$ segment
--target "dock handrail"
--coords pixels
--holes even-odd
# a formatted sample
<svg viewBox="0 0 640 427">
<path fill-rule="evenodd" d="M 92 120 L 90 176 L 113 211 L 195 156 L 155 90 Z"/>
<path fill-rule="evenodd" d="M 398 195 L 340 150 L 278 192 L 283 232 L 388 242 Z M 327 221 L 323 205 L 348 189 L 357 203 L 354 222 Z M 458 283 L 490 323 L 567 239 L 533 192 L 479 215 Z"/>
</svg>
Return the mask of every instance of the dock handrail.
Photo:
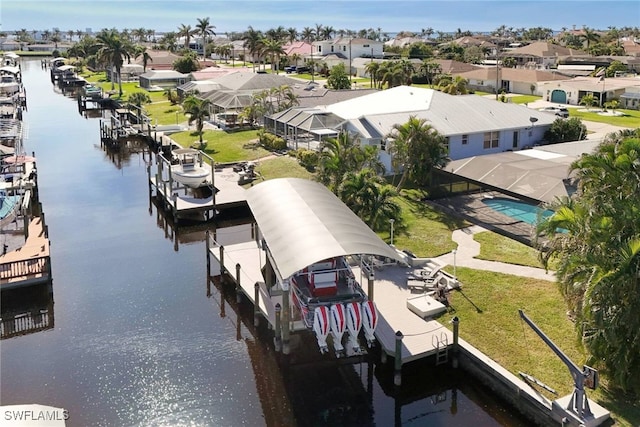
<svg viewBox="0 0 640 427">
<path fill-rule="evenodd" d="M 6 283 L 13 279 L 20 278 L 26 278 L 35 276 L 48 274 L 48 270 L 49 256 L 43 256 L 27 259 L 7 262 L 0 264 L 0 283 Z"/>
</svg>

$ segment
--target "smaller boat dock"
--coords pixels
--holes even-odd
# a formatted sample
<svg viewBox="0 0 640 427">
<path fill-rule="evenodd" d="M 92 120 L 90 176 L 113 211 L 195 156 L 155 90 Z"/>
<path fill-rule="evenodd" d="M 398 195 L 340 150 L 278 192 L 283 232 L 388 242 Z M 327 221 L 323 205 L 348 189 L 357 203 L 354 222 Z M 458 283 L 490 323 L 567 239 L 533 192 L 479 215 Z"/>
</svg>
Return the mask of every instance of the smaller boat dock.
<svg viewBox="0 0 640 427">
<path fill-rule="evenodd" d="M 207 221 L 211 219 L 219 212 L 224 209 L 246 206 L 245 189 L 239 184 L 241 180 L 240 171 L 236 171 L 235 164 L 216 164 L 213 158 L 200 150 L 179 148 L 171 151 L 168 156 L 160 152 L 155 156 L 156 169 L 152 173 L 152 161 L 147 165 L 150 196 L 155 196 L 167 210 L 172 213 L 174 223 L 178 223 L 180 219 Z"/>
</svg>

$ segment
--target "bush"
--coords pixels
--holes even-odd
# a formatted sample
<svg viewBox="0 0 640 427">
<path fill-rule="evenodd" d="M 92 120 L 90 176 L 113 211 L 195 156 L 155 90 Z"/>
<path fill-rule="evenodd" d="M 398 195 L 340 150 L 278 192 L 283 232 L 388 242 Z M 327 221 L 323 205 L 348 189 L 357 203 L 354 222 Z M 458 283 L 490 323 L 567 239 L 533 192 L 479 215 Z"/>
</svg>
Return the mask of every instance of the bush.
<svg viewBox="0 0 640 427">
<path fill-rule="evenodd" d="M 317 151 L 305 149 L 300 149 L 295 152 L 295 155 L 301 165 L 306 169 L 310 171 L 314 171 L 318 163 L 319 158 L 319 154 Z"/>
<path fill-rule="evenodd" d="M 258 133 L 259 143 L 266 149 L 271 151 L 275 151 L 282 150 L 287 148 L 286 141 L 282 138 L 275 135 L 267 132 L 262 129 Z"/>
</svg>

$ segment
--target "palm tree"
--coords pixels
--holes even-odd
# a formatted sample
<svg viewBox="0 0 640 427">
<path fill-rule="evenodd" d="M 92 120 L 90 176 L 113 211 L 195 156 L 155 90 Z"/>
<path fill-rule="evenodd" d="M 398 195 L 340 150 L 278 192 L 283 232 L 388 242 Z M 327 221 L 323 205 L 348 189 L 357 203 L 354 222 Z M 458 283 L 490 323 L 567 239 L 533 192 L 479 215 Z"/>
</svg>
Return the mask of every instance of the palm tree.
<svg viewBox="0 0 640 427">
<path fill-rule="evenodd" d="M 371 83 L 371 88 L 373 88 L 377 86 L 377 78 L 378 72 L 380 68 L 380 64 L 381 63 L 372 61 L 368 63 L 367 63 L 365 67 L 365 71 L 370 75 Z"/>
<path fill-rule="evenodd" d="M 255 72 L 255 67 L 256 55 L 261 55 L 261 41 L 263 37 L 261 32 L 257 30 L 254 30 L 250 25 L 247 30 L 244 34 L 244 40 L 243 47 L 245 47 L 252 56 L 253 69 Z"/>
<path fill-rule="evenodd" d="M 600 35 L 594 31 L 586 27 L 583 28 L 583 33 L 580 37 L 585 41 L 587 51 L 589 48 L 591 43 L 595 43 L 596 42 L 600 39 Z"/>
<path fill-rule="evenodd" d="M 276 75 L 278 72 L 278 65 L 280 57 L 285 54 L 281 40 L 268 38 L 263 38 L 261 42 L 262 48 L 262 52 L 270 57 L 272 71 L 275 67 Z"/>
<path fill-rule="evenodd" d="M 146 104 L 150 104 L 151 100 L 149 96 L 144 92 L 135 92 L 129 96 L 127 104 L 129 108 L 135 107 L 138 120 L 138 123 L 140 123 L 143 110 L 142 106 Z"/>
<path fill-rule="evenodd" d="M 390 142 L 389 151 L 392 157 L 392 163 L 396 171 L 401 171 L 402 175 L 395 190 L 400 191 L 409 177 L 422 183 L 429 183 L 433 168 L 445 166 L 448 161 L 446 143 L 446 139 L 424 120 L 411 115 L 407 123 L 401 125 L 397 124 L 393 126 L 392 130 L 389 134 Z"/>
<path fill-rule="evenodd" d="M 189 25 L 187 25 L 181 24 L 178 30 L 177 35 L 179 37 L 184 37 L 185 41 L 184 46 L 185 49 L 190 49 L 190 43 L 191 37 L 198 33 L 198 29 L 194 29 Z"/>
<path fill-rule="evenodd" d="M 122 92 L 121 69 L 125 59 L 129 60 L 133 52 L 133 47 L 121 38 L 117 31 L 112 29 L 113 30 L 105 30 L 98 34 L 96 38 L 98 51 L 97 52 L 97 59 L 108 66 L 113 67 L 115 70 L 119 86 L 119 95 L 121 98 L 123 91 Z M 112 91 L 114 88 L 114 82 L 112 78 Z"/>
<path fill-rule="evenodd" d="M 304 27 L 304 28 L 301 34 L 302 39 L 310 43 L 314 40 L 315 32 L 313 28 L 309 27 Z"/>
<path fill-rule="evenodd" d="M 578 190 L 571 199 L 560 200 L 551 206 L 555 213 L 539 225 L 537 235 L 548 238 L 541 246 L 545 266 L 551 257 L 557 260 L 556 274 L 562 293 L 576 317 L 576 332 L 590 354 L 588 362 L 604 366 L 614 386 L 637 393 L 640 391 L 640 377 L 627 374 L 635 367 L 640 366 L 640 342 L 637 338 L 640 303 L 638 292 L 640 284 L 640 218 L 638 214 L 640 181 L 640 134 L 637 130 L 621 135 L 608 135 L 594 153 L 584 155 L 570 166 L 578 183 Z"/>
<path fill-rule="evenodd" d="M 291 27 L 286 30 L 287 34 L 287 39 L 289 43 L 292 43 L 296 41 L 298 36 L 298 33 L 296 28 L 295 27 Z"/>
<path fill-rule="evenodd" d="M 198 33 L 202 38 L 203 60 L 206 55 L 207 37 L 217 35 L 214 31 L 216 27 L 210 24 L 209 16 L 205 18 L 198 18 L 198 24 L 196 25 L 196 29 Z"/>
<path fill-rule="evenodd" d="M 467 87 L 468 81 L 464 78 L 460 76 L 455 76 L 450 80 L 445 79 L 445 80 L 440 82 L 440 87 L 443 93 L 447 93 L 452 95 L 465 94 L 469 93 Z"/>
<path fill-rule="evenodd" d="M 590 109 L 589 108 L 593 106 L 597 103 L 597 99 L 595 97 L 592 93 L 588 93 L 581 98 L 579 104 L 585 106 L 588 111 Z"/>
<path fill-rule="evenodd" d="M 146 46 L 137 45 L 134 52 L 134 56 L 136 59 L 141 56 L 142 56 L 143 73 L 144 72 L 146 72 L 146 68 L 149 62 L 153 62 L 152 58 L 148 52 Z"/>
<path fill-rule="evenodd" d="M 204 122 L 211 117 L 210 111 L 211 101 L 208 99 L 202 99 L 192 95 L 191 95 L 184 100 L 183 105 L 184 112 L 189 115 L 188 124 L 191 125 L 194 121 L 196 125 L 196 130 L 199 136 L 200 149 L 204 148 L 205 144 L 203 140 L 203 132 Z"/>
</svg>

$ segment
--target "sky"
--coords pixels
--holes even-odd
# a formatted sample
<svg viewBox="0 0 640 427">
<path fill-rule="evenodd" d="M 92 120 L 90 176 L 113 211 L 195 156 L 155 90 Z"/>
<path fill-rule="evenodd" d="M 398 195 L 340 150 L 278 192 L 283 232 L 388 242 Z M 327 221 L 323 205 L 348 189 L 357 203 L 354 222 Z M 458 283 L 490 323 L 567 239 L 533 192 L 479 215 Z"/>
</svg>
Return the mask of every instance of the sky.
<svg viewBox="0 0 640 427">
<path fill-rule="evenodd" d="M 181 24 L 195 26 L 198 19 L 208 17 L 217 34 L 245 31 L 249 26 L 262 31 L 281 26 L 286 28 L 295 27 L 299 32 L 305 27 L 315 28 L 316 24 L 341 29 L 359 30 L 369 28 L 380 29 L 386 33 L 405 31 L 418 32 L 429 27 L 436 31 L 453 32 L 458 29 L 479 32 L 493 31 L 502 25 L 518 28 L 543 27 L 558 31 L 563 28 L 586 27 L 605 30 L 609 27 L 640 27 L 640 2 L 611 0 L 569 0 L 565 1 L 543 0 L 465 1 L 399 0 L 295 0 L 232 1 L 214 0 L 40 0 L 0 0 L 0 30 L 5 32 L 25 29 L 29 31 L 58 29 L 62 31 L 113 28 L 120 30 L 138 28 L 153 29 L 159 32 L 176 31 Z"/>
</svg>

